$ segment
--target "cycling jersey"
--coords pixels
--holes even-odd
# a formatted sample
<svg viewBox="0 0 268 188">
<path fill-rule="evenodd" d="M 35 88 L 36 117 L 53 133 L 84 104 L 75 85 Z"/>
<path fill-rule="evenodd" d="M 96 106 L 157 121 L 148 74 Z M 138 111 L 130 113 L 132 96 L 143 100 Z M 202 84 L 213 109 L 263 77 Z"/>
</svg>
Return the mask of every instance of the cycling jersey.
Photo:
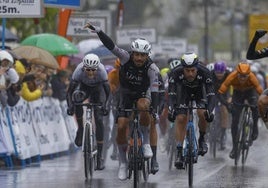
<svg viewBox="0 0 268 188">
<path fill-rule="evenodd" d="M 174 106 L 174 104 L 178 105 L 182 104 L 183 105 L 188 105 L 188 101 L 192 98 L 196 100 L 201 106 L 206 105 L 206 104 L 201 104 L 204 100 L 202 99 L 207 99 L 207 105 L 207 109 L 211 112 L 213 111 L 215 104 L 215 94 L 214 87 L 211 74 L 208 69 L 202 65 L 199 64 L 195 67 L 197 67 L 197 74 L 195 78 L 192 82 L 187 81 L 184 76 L 183 70 L 183 66 L 179 66 L 172 70 L 169 75 L 169 84 L 168 88 L 169 98 L 169 106 Z"/>
<path fill-rule="evenodd" d="M 137 67 L 132 60 L 131 53 L 121 48 L 114 44 L 110 37 L 106 35 L 103 31 L 97 33 L 104 46 L 110 50 L 113 54 L 119 58 L 121 66 L 120 67 L 120 71 L 119 76 L 121 96 L 120 97 L 121 100 L 119 105 L 123 108 L 131 108 L 134 101 L 140 98 L 144 98 L 145 97 L 151 99 L 151 104 L 155 110 L 158 104 L 159 95 L 158 97 L 159 87 L 159 83 L 158 78 L 159 70 L 155 63 L 152 62 L 149 58 L 142 67 Z M 123 116 L 128 116 L 125 114 L 120 114 Z"/>
<path fill-rule="evenodd" d="M 259 95 L 260 94 L 261 94 L 263 90 L 256 77 L 251 71 L 248 78 L 244 83 L 239 82 L 238 73 L 239 72 L 235 71 L 231 73 L 230 74 L 225 80 L 222 84 L 218 91 L 220 94 L 224 94 L 232 84 L 234 90 L 246 91 L 246 90 L 250 89 L 255 88 Z"/>
</svg>

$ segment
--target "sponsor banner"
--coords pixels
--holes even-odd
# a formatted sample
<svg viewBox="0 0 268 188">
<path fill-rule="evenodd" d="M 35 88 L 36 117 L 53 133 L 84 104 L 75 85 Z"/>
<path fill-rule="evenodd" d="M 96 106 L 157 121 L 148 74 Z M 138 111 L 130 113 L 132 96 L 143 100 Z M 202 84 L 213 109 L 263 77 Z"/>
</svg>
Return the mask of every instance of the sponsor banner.
<svg viewBox="0 0 268 188">
<path fill-rule="evenodd" d="M 67 109 L 67 101 L 65 100 L 60 102 L 60 106 L 62 111 L 62 115 L 65 121 L 65 125 L 68 132 L 69 138 L 72 144 L 73 143 L 74 143 L 75 138 L 77 129 L 77 126 L 78 128 L 76 120 L 74 116 L 71 116 L 67 115 L 66 111 Z"/>
<path fill-rule="evenodd" d="M 10 115 L 15 118 L 14 119 L 14 123 L 18 125 L 17 126 L 19 130 L 19 136 L 21 143 L 21 147 L 23 148 L 20 159 L 25 159 L 30 157 L 35 156 L 40 154 L 39 148 L 37 143 L 37 139 L 35 134 L 34 131 L 32 117 L 30 113 L 30 110 L 28 106 L 28 102 L 21 98 L 17 104 L 13 107 L 9 107 L 10 109 Z M 12 123 L 12 127 L 14 126 Z"/>
<path fill-rule="evenodd" d="M 2 113 L 0 113 L 0 154 L 8 154 L 9 152 L 7 145 L 7 143 L 3 129 L 3 125 L 1 120 L 3 119 Z M 0 110 L 2 111 L 1 107 Z"/>
<path fill-rule="evenodd" d="M 49 97 L 44 97 L 43 100 L 43 109 L 44 117 L 46 125 L 47 126 L 49 127 L 49 132 L 50 132 L 53 144 L 55 146 L 55 150 L 56 152 L 67 151 L 71 142 L 67 131 L 64 118 L 63 118 L 59 100 Z"/>
<path fill-rule="evenodd" d="M 53 140 L 53 133 L 45 119 L 43 104 L 43 100 L 42 99 L 38 99 L 29 103 L 31 113 L 33 122 L 34 128 L 36 134 L 38 145 L 39 143 L 40 153 L 42 155 L 46 155 L 51 154 L 56 152 L 56 149 Z"/>
<path fill-rule="evenodd" d="M 13 138 L 11 133 L 12 133 L 10 128 L 6 114 L 5 109 L 1 109 L 0 111 L 0 115 L 1 127 L 4 137 L 3 142 L 4 140 L 7 147 L 9 153 L 15 154 L 15 149 L 13 143 L 13 139 L 11 138 Z"/>
</svg>

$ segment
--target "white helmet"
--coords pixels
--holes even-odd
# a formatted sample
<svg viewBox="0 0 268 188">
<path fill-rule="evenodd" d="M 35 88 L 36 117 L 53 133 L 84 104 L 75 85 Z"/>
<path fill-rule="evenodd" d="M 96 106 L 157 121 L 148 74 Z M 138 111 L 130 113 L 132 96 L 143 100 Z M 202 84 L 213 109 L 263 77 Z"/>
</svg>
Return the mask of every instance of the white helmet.
<svg viewBox="0 0 268 188">
<path fill-rule="evenodd" d="M 4 50 L 0 50 L 0 61 L 4 60 L 5 59 L 9 61 L 10 62 L 10 66 L 12 66 L 14 62 L 14 60 L 11 54 L 8 52 Z"/>
<path fill-rule="evenodd" d="M 151 44 L 146 40 L 142 38 L 140 38 L 136 39 L 136 40 L 132 42 L 131 49 L 133 52 L 137 52 L 149 54 L 151 50 Z"/>
<path fill-rule="evenodd" d="M 185 67 L 191 67 L 195 66 L 199 63 L 198 56 L 194 53 L 184 53 L 186 54 L 182 55 L 181 60 L 181 64 Z"/>
<path fill-rule="evenodd" d="M 207 69 L 209 69 L 209 71 L 213 71 L 214 69 L 214 63 L 210 63 L 206 65 Z"/>
<path fill-rule="evenodd" d="M 97 55 L 93 54 L 87 54 L 83 59 L 83 66 L 86 68 L 93 68 L 95 69 L 99 67 L 100 61 L 99 57 Z"/>
</svg>

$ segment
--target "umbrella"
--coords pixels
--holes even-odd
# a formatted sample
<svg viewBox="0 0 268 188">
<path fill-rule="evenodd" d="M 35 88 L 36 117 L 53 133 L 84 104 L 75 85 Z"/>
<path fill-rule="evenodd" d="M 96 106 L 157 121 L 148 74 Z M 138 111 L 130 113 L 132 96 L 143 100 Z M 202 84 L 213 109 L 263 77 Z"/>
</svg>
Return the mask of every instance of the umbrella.
<svg viewBox="0 0 268 188">
<path fill-rule="evenodd" d="M 30 36 L 25 39 L 21 42 L 21 45 L 25 45 L 34 46 L 44 49 L 48 51 L 53 55 L 55 56 L 62 55 L 75 54 L 79 52 L 76 46 L 68 40 L 62 36 L 50 33 L 44 33 L 42 34 L 38 34 Z"/>
<path fill-rule="evenodd" d="M 45 50 L 34 46 L 20 46 L 16 48 L 11 51 L 18 56 L 19 56 L 28 60 L 32 63 L 34 63 L 42 65 L 48 67 L 48 68 L 57 69 L 59 68 L 59 66 L 56 59 L 55 58 L 52 54 Z"/>
<path fill-rule="evenodd" d="M 9 30 L 6 28 L 5 29 L 5 41 L 8 42 L 14 42 L 19 41 L 19 38 L 15 35 Z M 0 27 L 0 40 L 2 40 L 3 28 L 1 24 Z"/>
<path fill-rule="evenodd" d="M 116 58 L 116 56 L 109 50 L 103 45 L 99 47 L 94 49 L 87 52 L 86 54 L 92 53 L 97 55 L 100 56 L 98 57 L 102 59 L 111 58 Z"/>
<path fill-rule="evenodd" d="M 102 45 L 102 42 L 98 39 L 86 39 L 88 40 L 83 40 L 78 43 L 77 46 L 80 52 L 84 54 L 89 51 L 94 49 Z"/>
</svg>

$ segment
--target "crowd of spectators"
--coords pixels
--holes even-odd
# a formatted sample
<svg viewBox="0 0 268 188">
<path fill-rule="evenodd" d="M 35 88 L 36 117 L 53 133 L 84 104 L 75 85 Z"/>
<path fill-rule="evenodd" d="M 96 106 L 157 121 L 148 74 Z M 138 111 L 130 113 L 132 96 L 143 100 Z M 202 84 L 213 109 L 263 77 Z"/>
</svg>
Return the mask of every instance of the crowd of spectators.
<svg viewBox="0 0 268 188">
<path fill-rule="evenodd" d="M 28 59 L 22 58 L 17 57 L 12 51 L 8 50 L 0 50 L 0 104 L 1 102 L 0 108 L 3 109 L 7 106 L 15 106 L 21 98 L 27 101 L 33 101 L 45 96 L 47 96 L 59 99 L 61 101 L 65 100 L 66 93 L 67 87 L 69 83 L 69 79 L 70 73 L 66 70 L 58 70 L 49 68 L 39 64 L 37 64 Z"/>
</svg>

